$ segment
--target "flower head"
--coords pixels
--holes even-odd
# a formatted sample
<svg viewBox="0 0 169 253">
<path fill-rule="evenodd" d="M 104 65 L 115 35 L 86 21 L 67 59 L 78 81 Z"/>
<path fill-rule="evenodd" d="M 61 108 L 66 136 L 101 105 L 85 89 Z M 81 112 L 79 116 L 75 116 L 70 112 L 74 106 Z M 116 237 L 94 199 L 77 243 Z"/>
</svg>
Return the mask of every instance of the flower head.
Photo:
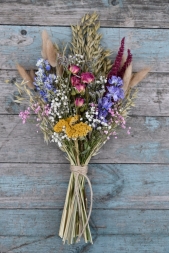
<svg viewBox="0 0 169 253">
<path fill-rule="evenodd" d="M 79 93 L 86 91 L 85 90 L 85 84 L 79 83 L 80 84 L 76 84 L 75 87 Z"/>
<path fill-rule="evenodd" d="M 93 74 L 89 72 L 84 72 L 86 73 L 82 73 L 81 76 L 81 81 L 84 83 L 89 83 L 93 82 L 95 78 Z"/>
<path fill-rule="evenodd" d="M 69 70 L 72 74 L 76 74 L 80 71 L 80 67 L 76 65 L 70 65 L 68 69 L 69 69 Z"/>
<path fill-rule="evenodd" d="M 22 110 L 19 114 L 19 116 L 22 120 L 22 121 L 24 125 L 26 121 L 28 117 L 29 119 L 30 113 L 30 109 L 28 106 L 27 110 L 23 111 Z"/>
<path fill-rule="evenodd" d="M 111 77 L 108 81 L 108 83 L 117 87 L 119 87 L 123 86 L 123 81 L 120 77 L 112 76 Z"/>
<path fill-rule="evenodd" d="M 76 123 L 79 117 L 77 114 L 76 116 L 65 119 L 58 120 L 60 121 L 54 126 L 53 130 L 58 133 L 63 132 L 65 132 L 69 139 L 70 138 L 74 138 L 83 137 L 87 135 L 92 129 L 90 126 L 85 123 L 81 122 L 80 123 Z M 71 124 L 74 123 L 76 124 Z"/>
<path fill-rule="evenodd" d="M 71 82 L 72 86 L 75 86 L 80 84 L 81 82 L 80 78 L 76 77 L 77 76 L 72 76 L 71 78 Z"/>
<path fill-rule="evenodd" d="M 108 86 L 107 88 L 109 92 L 109 93 L 106 94 L 106 97 L 111 98 L 113 98 L 114 101 L 117 101 L 124 98 L 124 90 L 122 88 L 114 86 Z"/>
<path fill-rule="evenodd" d="M 100 99 L 99 98 L 98 108 L 103 108 L 107 110 L 109 110 L 109 108 L 111 108 L 113 104 L 109 98 L 108 97 L 104 97 Z"/>
<path fill-rule="evenodd" d="M 77 107 L 81 107 L 84 103 L 84 99 L 82 98 L 76 98 L 75 103 L 76 108 Z"/>
</svg>

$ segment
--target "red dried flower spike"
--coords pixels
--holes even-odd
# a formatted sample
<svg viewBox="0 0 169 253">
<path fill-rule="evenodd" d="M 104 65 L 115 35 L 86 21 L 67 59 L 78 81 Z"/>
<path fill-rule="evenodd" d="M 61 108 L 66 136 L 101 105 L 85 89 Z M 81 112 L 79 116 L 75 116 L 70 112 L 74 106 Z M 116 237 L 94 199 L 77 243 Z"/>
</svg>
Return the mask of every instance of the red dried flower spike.
<svg viewBox="0 0 169 253">
<path fill-rule="evenodd" d="M 125 36 L 121 41 L 121 45 L 120 47 L 114 63 L 111 70 L 110 71 L 108 75 L 108 77 L 109 79 L 112 75 L 117 76 L 117 74 L 119 70 L 123 55 L 124 51 L 124 46 Z"/>
<path fill-rule="evenodd" d="M 129 49 L 128 50 L 128 55 L 126 60 L 124 64 L 118 74 L 119 77 L 123 78 L 125 72 L 128 66 L 131 64 L 132 60 L 132 55 Z"/>
</svg>

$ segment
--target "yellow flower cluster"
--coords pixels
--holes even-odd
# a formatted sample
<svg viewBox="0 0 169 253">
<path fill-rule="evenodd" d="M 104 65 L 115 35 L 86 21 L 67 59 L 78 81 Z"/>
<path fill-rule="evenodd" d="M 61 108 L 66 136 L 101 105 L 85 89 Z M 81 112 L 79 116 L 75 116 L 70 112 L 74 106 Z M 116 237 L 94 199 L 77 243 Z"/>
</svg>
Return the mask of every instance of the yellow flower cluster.
<svg viewBox="0 0 169 253">
<path fill-rule="evenodd" d="M 82 122 L 75 124 L 79 119 L 79 117 L 77 114 L 76 116 L 67 118 L 68 119 L 63 119 L 59 120 L 59 121 L 53 128 L 55 132 L 59 133 L 63 131 L 65 132 L 69 139 L 70 138 L 74 138 L 83 137 L 87 135 L 92 129 L 90 126 L 85 123 Z"/>
</svg>

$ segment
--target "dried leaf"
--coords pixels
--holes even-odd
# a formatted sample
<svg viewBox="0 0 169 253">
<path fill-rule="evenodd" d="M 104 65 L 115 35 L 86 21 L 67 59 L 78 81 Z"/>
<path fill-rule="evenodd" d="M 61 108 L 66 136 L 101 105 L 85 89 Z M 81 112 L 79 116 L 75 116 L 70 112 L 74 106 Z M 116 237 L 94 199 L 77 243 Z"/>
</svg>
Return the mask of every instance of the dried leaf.
<svg viewBox="0 0 169 253">
<path fill-rule="evenodd" d="M 129 84 L 129 87 L 133 87 L 139 83 L 148 73 L 148 72 L 152 69 L 148 67 L 146 68 L 145 68 L 139 72 L 135 74 L 134 75 L 131 80 Z"/>
<path fill-rule="evenodd" d="M 49 36 L 46 30 L 43 30 L 42 33 L 42 49 L 41 54 L 44 59 L 47 59 L 47 42 L 49 38 Z"/>
<path fill-rule="evenodd" d="M 130 64 L 125 71 L 123 79 L 124 85 L 123 86 L 123 90 L 126 92 L 128 88 L 130 80 L 131 80 L 132 72 L 132 64 Z"/>
<path fill-rule="evenodd" d="M 56 67 L 56 52 L 57 54 L 56 49 L 51 41 L 48 39 L 47 42 L 46 50 L 47 56 L 47 58 L 49 62 L 52 67 Z"/>
<path fill-rule="evenodd" d="M 35 74 L 35 73 L 33 69 L 31 69 L 29 75 L 30 73 L 30 77 L 31 77 L 33 82 L 34 82 Z"/>
<path fill-rule="evenodd" d="M 26 84 L 30 89 L 34 89 L 35 87 L 33 84 L 32 79 L 27 72 L 21 65 L 17 64 L 17 68 L 20 75 L 26 82 Z"/>
</svg>

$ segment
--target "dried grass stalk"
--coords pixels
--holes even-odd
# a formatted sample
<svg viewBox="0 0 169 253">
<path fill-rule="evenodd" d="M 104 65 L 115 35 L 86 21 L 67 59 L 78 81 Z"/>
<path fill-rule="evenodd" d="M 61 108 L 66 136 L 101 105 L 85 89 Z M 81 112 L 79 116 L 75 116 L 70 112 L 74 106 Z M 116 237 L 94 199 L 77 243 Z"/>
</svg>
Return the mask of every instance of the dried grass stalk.
<svg viewBox="0 0 169 253">
<path fill-rule="evenodd" d="M 32 79 L 27 72 L 21 65 L 17 64 L 17 68 L 20 75 L 26 82 L 27 86 L 31 89 L 34 89 L 35 87 L 33 84 Z"/>
<path fill-rule="evenodd" d="M 57 63 L 56 70 L 56 72 L 58 76 L 62 76 L 63 72 L 63 66 Z"/>
<path fill-rule="evenodd" d="M 56 54 L 57 52 L 55 47 L 52 42 L 48 39 L 47 42 L 46 48 L 47 58 L 49 62 L 52 67 L 56 67 Z"/>
<path fill-rule="evenodd" d="M 124 91 L 126 92 L 128 88 L 131 78 L 132 74 L 132 64 L 130 64 L 125 71 L 123 79 L 124 84 L 123 87 Z"/>
<path fill-rule="evenodd" d="M 130 86 L 131 88 L 138 84 L 144 77 L 145 79 L 145 77 L 151 69 L 152 68 L 146 67 L 148 68 L 145 68 L 139 72 L 135 74 L 134 75 L 131 80 L 129 84 L 129 88 Z"/>
<path fill-rule="evenodd" d="M 49 36 L 46 30 L 43 30 L 42 33 L 42 49 L 41 54 L 44 59 L 47 59 L 47 41 L 49 40 Z"/>
</svg>

